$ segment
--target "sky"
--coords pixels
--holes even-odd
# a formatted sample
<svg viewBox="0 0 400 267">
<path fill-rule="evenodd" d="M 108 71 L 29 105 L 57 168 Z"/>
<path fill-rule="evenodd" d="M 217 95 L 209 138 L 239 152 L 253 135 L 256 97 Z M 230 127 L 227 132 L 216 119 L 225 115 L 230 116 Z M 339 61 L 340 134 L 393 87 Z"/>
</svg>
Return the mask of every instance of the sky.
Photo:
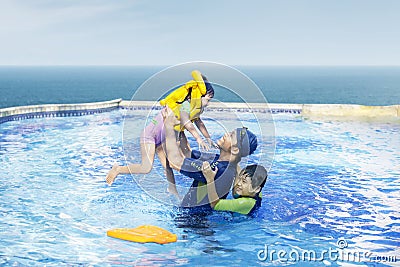
<svg viewBox="0 0 400 267">
<path fill-rule="evenodd" d="M 191 1 L 113 0 L 0 0 L 0 65 L 172 65 L 190 61 L 209 61 L 233 65 L 400 65 L 400 0 L 282 0 L 237 1 L 213 0 Z"/>
</svg>

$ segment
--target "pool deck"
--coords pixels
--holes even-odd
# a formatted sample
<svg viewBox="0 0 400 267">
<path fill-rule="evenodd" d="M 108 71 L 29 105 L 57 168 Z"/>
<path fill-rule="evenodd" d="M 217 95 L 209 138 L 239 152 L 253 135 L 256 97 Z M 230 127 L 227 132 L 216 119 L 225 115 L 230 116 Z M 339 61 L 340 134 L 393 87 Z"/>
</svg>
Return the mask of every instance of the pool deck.
<svg viewBox="0 0 400 267">
<path fill-rule="evenodd" d="M 382 106 L 347 105 L 343 104 L 309 104 L 247 103 L 221 103 L 211 102 L 207 110 L 213 112 L 244 112 L 267 113 L 277 114 L 282 113 L 297 114 L 305 118 L 312 119 L 364 120 L 374 120 L 392 122 L 400 122 L 400 105 Z M 17 120 L 45 117 L 56 117 L 79 116 L 110 111 L 116 109 L 140 110 L 161 109 L 157 102 L 149 101 L 130 101 L 118 99 L 108 101 L 91 103 L 69 104 L 50 104 L 12 107 L 0 109 L 0 123 Z"/>
</svg>

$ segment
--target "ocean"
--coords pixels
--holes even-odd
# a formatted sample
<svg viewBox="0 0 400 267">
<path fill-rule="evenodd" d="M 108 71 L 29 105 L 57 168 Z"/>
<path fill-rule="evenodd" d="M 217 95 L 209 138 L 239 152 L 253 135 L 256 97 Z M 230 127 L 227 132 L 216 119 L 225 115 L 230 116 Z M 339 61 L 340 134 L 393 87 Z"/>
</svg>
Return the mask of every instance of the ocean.
<svg viewBox="0 0 400 267">
<path fill-rule="evenodd" d="M 389 105 L 400 104 L 400 67 L 311 67 L 307 67 L 235 66 L 239 70 L 251 78 L 262 91 L 269 103 L 333 104 Z M 0 108 L 25 105 L 65 103 L 79 103 L 103 101 L 119 98 L 130 100 L 137 89 L 145 80 L 164 68 L 164 66 L 0 66 Z M 218 99 L 222 101 L 231 102 L 237 101 L 228 95 L 219 95 Z"/>
</svg>

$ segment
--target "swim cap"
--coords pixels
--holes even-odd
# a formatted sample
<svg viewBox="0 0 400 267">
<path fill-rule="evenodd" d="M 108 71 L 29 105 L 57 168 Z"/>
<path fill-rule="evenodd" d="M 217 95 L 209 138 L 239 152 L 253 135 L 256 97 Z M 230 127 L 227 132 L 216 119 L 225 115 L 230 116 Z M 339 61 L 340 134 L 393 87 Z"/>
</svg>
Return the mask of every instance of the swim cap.
<svg viewBox="0 0 400 267">
<path fill-rule="evenodd" d="M 252 132 L 245 127 L 241 128 L 237 128 L 236 131 L 237 141 L 237 145 L 239 149 L 239 153 L 241 157 L 245 157 L 252 154 L 256 149 L 258 145 L 257 138 Z"/>
<path fill-rule="evenodd" d="M 214 90 L 211 84 L 208 80 L 206 76 L 202 75 L 203 80 L 206 86 L 206 94 L 210 94 L 213 98 L 214 96 Z"/>
</svg>

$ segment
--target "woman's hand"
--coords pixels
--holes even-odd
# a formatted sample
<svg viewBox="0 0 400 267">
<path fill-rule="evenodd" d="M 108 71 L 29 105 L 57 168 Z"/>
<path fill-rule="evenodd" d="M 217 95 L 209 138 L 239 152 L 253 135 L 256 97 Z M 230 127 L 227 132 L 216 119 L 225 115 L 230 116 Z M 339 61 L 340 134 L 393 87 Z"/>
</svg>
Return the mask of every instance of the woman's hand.
<svg viewBox="0 0 400 267">
<path fill-rule="evenodd" d="M 197 141 L 199 145 L 200 150 L 204 150 L 207 151 L 211 149 L 209 148 L 211 148 L 209 144 L 205 142 L 202 138 L 198 138 L 200 139 L 197 139 Z"/>
<path fill-rule="evenodd" d="M 210 146 L 211 147 L 217 148 L 218 150 L 219 146 L 214 142 L 213 142 L 211 138 L 206 138 L 206 140 Z"/>
<path fill-rule="evenodd" d="M 214 182 L 214 179 L 218 170 L 218 169 L 216 166 L 214 171 L 212 170 L 209 162 L 205 161 L 204 163 L 203 161 L 202 170 L 204 176 L 205 176 L 207 183 L 211 183 Z"/>
</svg>

